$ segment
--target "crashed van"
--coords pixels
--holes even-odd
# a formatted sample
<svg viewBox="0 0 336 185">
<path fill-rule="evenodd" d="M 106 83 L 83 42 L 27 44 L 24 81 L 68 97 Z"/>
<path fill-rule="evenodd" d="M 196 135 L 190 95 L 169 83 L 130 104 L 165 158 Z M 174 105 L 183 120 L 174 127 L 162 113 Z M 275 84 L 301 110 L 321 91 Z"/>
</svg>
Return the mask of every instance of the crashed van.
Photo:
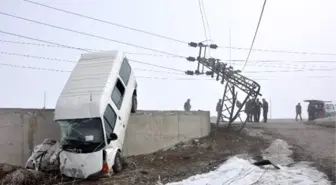
<svg viewBox="0 0 336 185">
<path fill-rule="evenodd" d="M 69 177 L 80 178 L 95 178 L 120 172 L 122 169 L 122 152 L 125 133 L 131 112 L 136 112 L 137 108 L 137 83 L 131 67 L 128 60 L 121 51 L 105 51 L 103 52 L 94 52 L 82 54 L 78 62 L 71 73 L 58 99 L 55 110 L 54 120 L 60 127 L 61 133 L 61 137 L 60 141 L 61 151 L 59 155 L 59 167 L 62 174 Z"/>
</svg>

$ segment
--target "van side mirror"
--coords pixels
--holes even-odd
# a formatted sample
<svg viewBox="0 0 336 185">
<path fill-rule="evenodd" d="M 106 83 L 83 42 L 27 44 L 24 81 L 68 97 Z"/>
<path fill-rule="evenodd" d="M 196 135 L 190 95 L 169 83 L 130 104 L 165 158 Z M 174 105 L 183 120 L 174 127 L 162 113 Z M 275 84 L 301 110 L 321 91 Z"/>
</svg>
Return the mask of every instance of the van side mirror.
<svg viewBox="0 0 336 185">
<path fill-rule="evenodd" d="M 118 137 L 115 133 L 111 133 L 109 137 L 109 140 L 113 141 L 118 139 Z"/>
</svg>

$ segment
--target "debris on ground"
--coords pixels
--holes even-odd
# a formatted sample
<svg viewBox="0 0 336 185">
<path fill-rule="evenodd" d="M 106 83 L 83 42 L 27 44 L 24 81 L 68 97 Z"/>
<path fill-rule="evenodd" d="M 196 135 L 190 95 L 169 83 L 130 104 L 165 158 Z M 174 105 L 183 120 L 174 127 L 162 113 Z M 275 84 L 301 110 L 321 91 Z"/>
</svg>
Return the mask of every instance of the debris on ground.
<svg viewBox="0 0 336 185">
<path fill-rule="evenodd" d="M 29 169 L 33 169 L 39 171 L 47 172 L 51 172 L 58 171 L 60 163 L 59 162 L 59 154 L 61 150 L 60 143 L 55 140 L 48 138 L 47 138 L 40 144 L 34 147 L 34 149 L 30 157 L 27 161 L 25 167 Z"/>
<path fill-rule="evenodd" d="M 3 185 L 47 185 L 52 184 L 56 182 L 56 178 L 51 174 L 48 174 L 29 169 L 24 168 L 7 164 L 0 164 L 0 184 Z"/>
<path fill-rule="evenodd" d="M 3 177 L 7 175 L 8 174 L 12 173 L 14 171 L 20 167 L 16 166 L 3 163 L 0 163 L 0 180 L 4 178 Z"/>
</svg>

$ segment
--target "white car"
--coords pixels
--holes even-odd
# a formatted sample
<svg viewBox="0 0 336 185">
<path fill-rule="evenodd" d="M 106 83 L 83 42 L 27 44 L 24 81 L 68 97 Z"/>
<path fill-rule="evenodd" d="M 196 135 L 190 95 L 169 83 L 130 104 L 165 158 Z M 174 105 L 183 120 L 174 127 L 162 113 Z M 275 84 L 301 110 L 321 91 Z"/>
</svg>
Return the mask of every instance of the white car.
<svg viewBox="0 0 336 185">
<path fill-rule="evenodd" d="M 127 59 L 122 52 L 116 51 L 107 51 L 82 54 L 78 62 L 72 72 L 56 104 L 54 121 L 59 124 L 61 131 L 61 138 L 60 142 L 62 149 L 60 156 L 60 169 L 61 173 L 69 177 L 82 178 L 99 177 L 102 175 L 108 175 L 112 172 L 119 173 L 122 169 L 122 152 L 124 139 L 129 117 L 131 112 L 135 112 L 137 108 L 137 83 L 131 67 Z"/>
</svg>

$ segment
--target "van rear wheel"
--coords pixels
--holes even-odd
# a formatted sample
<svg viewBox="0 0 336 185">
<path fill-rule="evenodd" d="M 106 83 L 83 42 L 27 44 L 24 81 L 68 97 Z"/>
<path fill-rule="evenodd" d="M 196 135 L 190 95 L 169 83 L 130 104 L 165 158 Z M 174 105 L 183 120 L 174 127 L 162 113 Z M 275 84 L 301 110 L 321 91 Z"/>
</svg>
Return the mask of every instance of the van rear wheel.
<svg viewBox="0 0 336 185">
<path fill-rule="evenodd" d="M 133 95 L 132 98 L 132 104 L 131 113 L 135 113 L 137 110 L 137 104 L 138 104 L 137 100 L 137 96 L 135 95 Z"/>
<path fill-rule="evenodd" d="M 119 151 L 116 153 L 115 160 L 114 164 L 112 168 L 114 173 L 120 173 L 122 170 L 123 161 L 122 160 L 121 154 Z"/>
</svg>

